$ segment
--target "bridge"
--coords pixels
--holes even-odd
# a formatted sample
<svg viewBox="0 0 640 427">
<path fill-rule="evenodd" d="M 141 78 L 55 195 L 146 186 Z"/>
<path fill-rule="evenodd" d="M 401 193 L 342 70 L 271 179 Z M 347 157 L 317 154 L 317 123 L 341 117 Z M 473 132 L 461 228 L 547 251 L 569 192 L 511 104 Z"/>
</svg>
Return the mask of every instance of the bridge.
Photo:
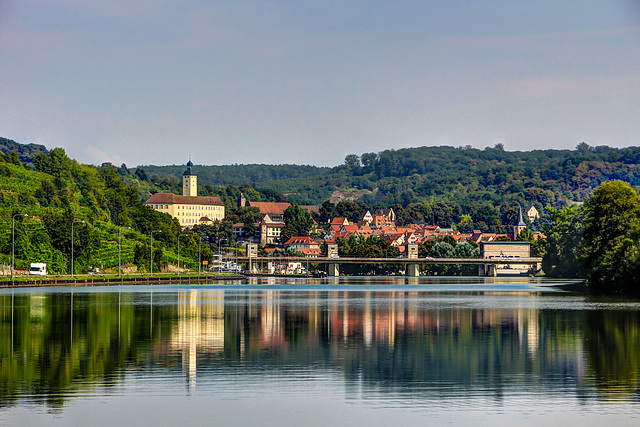
<svg viewBox="0 0 640 427">
<path fill-rule="evenodd" d="M 479 276 L 497 276 L 498 265 L 518 265 L 527 266 L 531 271 L 539 270 L 542 261 L 541 257 L 520 256 L 510 256 L 509 253 L 497 256 L 472 258 L 444 258 L 418 257 L 417 245 L 408 245 L 406 257 L 390 258 L 340 257 L 337 253 L 337 245 L 328 245 L 329 256 L 323 257 L 269 256 L 257 256 L 257 244 L 255 248 L 250 244 L 247 249 L 247 256 L 238 257 L 238 262 L 246 263 L 248 272 L 256 272 L 259 263 L 278 262 L 309 262 L 327 265 L 327 272 L 329 276 L 339 276 L 339 266 L 345 264 L 393 264 L 406 265 L 406 276 L 419 276 L 419 265 L 479 265 Z"/>
</svg>

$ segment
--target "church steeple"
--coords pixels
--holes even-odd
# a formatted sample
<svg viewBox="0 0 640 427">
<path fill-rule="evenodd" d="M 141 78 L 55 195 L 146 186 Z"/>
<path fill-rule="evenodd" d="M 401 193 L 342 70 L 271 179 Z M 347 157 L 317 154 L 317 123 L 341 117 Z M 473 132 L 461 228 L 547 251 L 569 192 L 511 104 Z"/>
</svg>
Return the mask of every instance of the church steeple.
<svg viewBox="0 0 640 427">
<path fill-rule="evenodd" d="M 520 205 L 519 207 L 519 211 L 517 224 L 513 226 L 513 240 L 515 240 L 522 230 L 526 229 L 527 228 L 526 224 L 523 219 L 522 209 Z"/>
</svg>

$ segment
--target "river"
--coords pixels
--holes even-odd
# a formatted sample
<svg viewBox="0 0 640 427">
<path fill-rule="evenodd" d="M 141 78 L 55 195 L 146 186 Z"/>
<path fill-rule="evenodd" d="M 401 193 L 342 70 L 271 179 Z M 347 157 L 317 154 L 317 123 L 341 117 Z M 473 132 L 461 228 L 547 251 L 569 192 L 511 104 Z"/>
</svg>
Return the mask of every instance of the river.
<svg viewBox="0 0 640 427">
<path fill-rule="evenodd" d="M 0 425 L 267 425 L 272 426 L 371 425 L 575 425 L 640 425 L 640 301 L 598 299 L 554 287 L 568 282 L 523 278 L 437 278 L 345 277 L 323 279 L 254 279 L 250 281 L 178 285 L 0 289 Z"/>
</svg>

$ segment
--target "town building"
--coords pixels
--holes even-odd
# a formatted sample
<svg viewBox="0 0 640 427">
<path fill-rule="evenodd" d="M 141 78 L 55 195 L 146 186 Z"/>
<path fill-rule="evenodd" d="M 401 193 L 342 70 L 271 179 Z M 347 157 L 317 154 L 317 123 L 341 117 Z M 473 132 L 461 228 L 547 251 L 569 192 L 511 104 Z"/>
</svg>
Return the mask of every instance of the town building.
<svg viewBox="0 0 640 427">
<path fill-rule="evenodd" d="M 526 224 L 523 219 L 523 214 L 522 209 L 523 208 L 519 207 L 518 221 L 516 225 L 513 226 L 513 236 L 512 240 L 516 240 L 518 235 L 520 234 L 520 232 L 527 228 Z"/>
<path fill-rule="evenodd" d="M 192 171 L 193 164 L 190 160 L 187 164 L 187 168 L 182 177 L 183 181 L 183 195 L 178 195 L 171 193 L 157 193 L 151 196 L 144 204 L 160 212 L 168 214 L 177 219 L 182 227 L 191 227 L 198 224 L 205 225 L 211 225 L 213 221 L 225 219 L 225 206 L 218 196 L 197 196 L 197 175 Z"/>
<path fill-rule="evenodd" d="M 291 203 L 285 202 L 258 202 L 248 201 L 242 192 L 238 199 L 238 207 L 251 207 L 258 208 L 261 215 L 260 219 L 256 224 L 258 234 L 257 241 L 262 245 L 267 245 L 280 243 L 280 237 L 281 231 L 285 224 L 283 217 L 285 210 L 291 206 Z M 313 215 L 319 214 L 319 206 L 303 205 L 299 206 Z M 242 232 L 240 228 L 240 223 L 237 228 L 234 224 L 234 233 L 241 236 Z M 314 226 L 311 232 L 318 232 L 317 225 L 314 220 Z M 252 240 L 254 236 L 244 236 L 244 238 L 248 238 Z"/>
<path fill-rule="evenodd" d="M 281 232 L 285 225 L 282 215 L 276 214 L 270 214 L 268 213 L 263 215 L 259 223 L 260 241 L 260 245 L 274 244 L 278 243 L 280 238 Z"/>
<path fill-rule="evenodd" d="M 525 208 L 525 214 L 528 218 L 530 222 L 532 222 L 536 220 L 536 219 L 540 217 L 539 212 L 533 205 L 530 205 Z"/>
<path fill-rule="evenodd" d="M 308 236 L 293 236 L 289 240 L 283 244 L 288 249 L 293 249 L 297 250 L 307 256 L 312 257 L 318 257 L 320 254 L 320 243 Z"/>
</svg>

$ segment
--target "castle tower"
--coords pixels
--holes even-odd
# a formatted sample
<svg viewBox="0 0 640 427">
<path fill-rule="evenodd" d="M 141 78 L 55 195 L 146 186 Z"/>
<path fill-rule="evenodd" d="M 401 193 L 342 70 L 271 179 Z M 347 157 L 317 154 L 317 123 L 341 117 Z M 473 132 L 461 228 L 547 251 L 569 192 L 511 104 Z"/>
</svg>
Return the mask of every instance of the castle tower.
<svg viewBox="0 0 640 427">
<path fill-rule="evenodd" d="M 183 175 L 183 196 L 197 196 L 197 176 L 192 171 L 193 164 L 190 159 L 187 164 L 187 168 Z"/>
<path fill-rule="evenodd" d="M 518 220 L 517 224 L 513 226 L 513 240 L 515 240 L 522 230 L 526 229 L 527 227 L 523 219 L 522 209 L 520 205 L 519 207 L 519 211 Z"/>
<path fill-rule="evenodd" d="M 238 207 L 246 207 L 248 204 L 246 199 L 243 193 L 241 193 L 238 199 Z"/>
</svg>

